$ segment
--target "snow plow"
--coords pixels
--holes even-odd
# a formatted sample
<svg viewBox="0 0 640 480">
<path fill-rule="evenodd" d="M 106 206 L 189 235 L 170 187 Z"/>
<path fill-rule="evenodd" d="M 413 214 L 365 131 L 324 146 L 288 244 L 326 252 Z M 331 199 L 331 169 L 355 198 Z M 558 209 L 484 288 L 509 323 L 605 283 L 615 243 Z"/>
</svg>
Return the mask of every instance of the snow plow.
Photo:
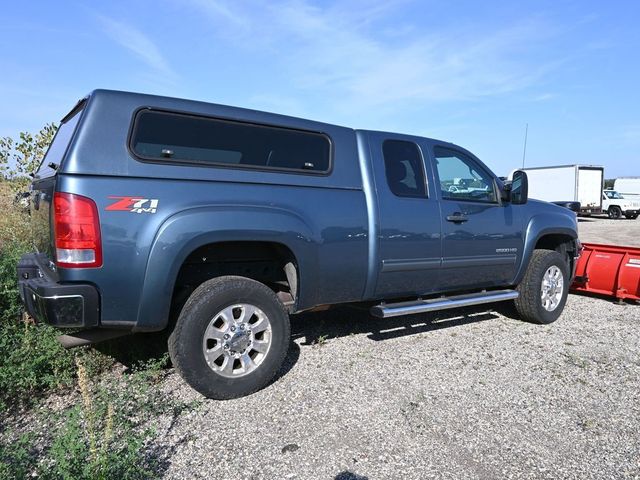
<svg viewBox="0 0 640 480">
<path fill-rule="evenodd" d="M 640 247 L 636 247 L 583 243 L 583 250 L 578 262 L 576 270 L 576 277 L 570 289 L 574 292 L 582 292 L 610 296 L 614 297 L 621 301 L 626 300 L 640 301 Z"/>
</svg>

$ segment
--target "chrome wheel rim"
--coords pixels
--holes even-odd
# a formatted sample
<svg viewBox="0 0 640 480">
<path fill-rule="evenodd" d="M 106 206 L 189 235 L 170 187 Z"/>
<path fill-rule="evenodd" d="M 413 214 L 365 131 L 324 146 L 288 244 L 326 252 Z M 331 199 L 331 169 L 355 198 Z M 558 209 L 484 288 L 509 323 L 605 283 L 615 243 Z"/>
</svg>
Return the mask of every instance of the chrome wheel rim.
<svg viewBox="0 0 640 480">
<path fill-rule="evenodd" d="M 224 377 L 235 378 L 246 375 L 257 369 L 265 359 L 270 349 L 272 341 L 272 331 L 270 322 L 266 314 L 256 306 L 250 304 L 242 303 L 228 306 L 216 314 L 208 324 L 203 337 L 202 347 L 205 360 L 210 368 L 216 373 Z"/>
<path fill-rule="evenodd" d="M 564 289 L 564 280 L 562 272 L 557 266 L 553 265 L 547 269 L 543 277 L 541 287 L 541 301 L 544 309 L 550 312 L 554 311 L 560 303 Z"/>
</svg>

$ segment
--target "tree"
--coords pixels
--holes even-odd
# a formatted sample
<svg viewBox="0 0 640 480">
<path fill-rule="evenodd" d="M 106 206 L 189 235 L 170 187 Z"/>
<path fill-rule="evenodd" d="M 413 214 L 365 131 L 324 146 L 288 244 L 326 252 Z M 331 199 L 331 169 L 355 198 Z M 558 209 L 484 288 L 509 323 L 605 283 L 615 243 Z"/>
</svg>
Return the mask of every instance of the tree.
<svg viewBox="0 0 640 480">
<path fill-rule="evenodd" d="M 42 159 L 58 128 L 55 123 L 48 123 L 35 135 L 28 132 L 21 132 L 17 141 L 10 137 L 4 137 L 0 138 L 0 174 L 4 180 L 11 180 L 17 189 L 22 189 L 29 183 L 31 174 L 35 173 L 39 166 Z"/>
</svg>

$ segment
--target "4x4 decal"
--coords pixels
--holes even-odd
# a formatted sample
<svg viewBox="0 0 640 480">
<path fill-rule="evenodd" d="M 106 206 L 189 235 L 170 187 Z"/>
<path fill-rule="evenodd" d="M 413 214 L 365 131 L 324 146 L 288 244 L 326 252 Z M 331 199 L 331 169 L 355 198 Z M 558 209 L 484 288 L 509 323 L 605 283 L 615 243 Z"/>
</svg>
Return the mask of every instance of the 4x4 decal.
<svg viewBox="0 0 640 480">
<path fill-rule="evenodd" d="M 118 199 L 117 201 L 107 206 L 105 210 L 110 211 L 126 211 L 136 213 L 156 213 L 158 206 L 159 200 L 133 196 L 109 196 L 110 199 Z"/>
</svg>

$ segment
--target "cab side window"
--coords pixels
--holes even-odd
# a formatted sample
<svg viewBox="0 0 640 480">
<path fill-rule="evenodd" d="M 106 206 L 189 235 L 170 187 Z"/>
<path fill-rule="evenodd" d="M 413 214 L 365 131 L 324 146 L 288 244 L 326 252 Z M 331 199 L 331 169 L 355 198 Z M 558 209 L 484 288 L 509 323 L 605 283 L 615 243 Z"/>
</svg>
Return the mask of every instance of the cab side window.
<svg viewBox="0 0 640 480">
<path fill-rule="evenodd" d="M 441 147 L 435 147 L 434 151 L 443 199 L 463 201 L 469 201 L 493 203 L 497 201 L 493 177 L 483 169 L 470 157 L 461 152 Z"/>
<path fill-rule="evenodd" d="M 396 196 L 405 197 L 418 197 L 423 198 L 427 197 L 425 179 L 422 156 L 418 146 L 413 142 L 397 140 L 385 140 L 382 144 L 387 182 L 390 189 Z"/>
</svg>

